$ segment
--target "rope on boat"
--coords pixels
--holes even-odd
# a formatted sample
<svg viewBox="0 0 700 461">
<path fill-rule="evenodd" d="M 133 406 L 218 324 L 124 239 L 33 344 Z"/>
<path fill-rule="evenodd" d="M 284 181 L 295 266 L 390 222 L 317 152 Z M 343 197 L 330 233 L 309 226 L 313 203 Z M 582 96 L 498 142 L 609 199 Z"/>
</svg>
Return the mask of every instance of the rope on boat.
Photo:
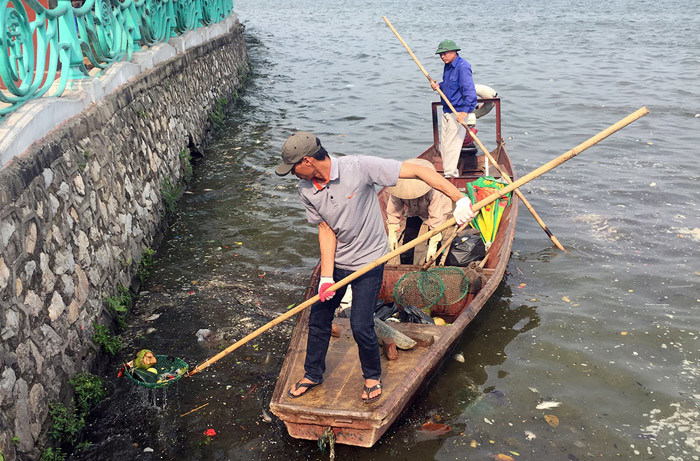
<svg viewBox="0 0 700 461">
<path fill-rule="evenodd" d="M 322 453 L 326 453 L 325 448 L 327 444 L 329 447 L 329 451 L 330 461 L 334 461 L 335 459 L 334 444 L 335 446 L 335 436 L 333 431 L 330 426 L 325 428 L 322 434 L 318 440 L 318 446 Z"/>
</svg>

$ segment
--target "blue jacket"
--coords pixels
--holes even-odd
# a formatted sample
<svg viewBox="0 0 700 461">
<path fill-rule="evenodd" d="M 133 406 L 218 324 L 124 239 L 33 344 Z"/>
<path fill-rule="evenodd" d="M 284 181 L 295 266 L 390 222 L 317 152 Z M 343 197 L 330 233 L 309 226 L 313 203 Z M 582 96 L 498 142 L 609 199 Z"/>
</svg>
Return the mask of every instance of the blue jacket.
<svg viewBox="0 0 700 461">
<path fill-rule="evenodd" d="M 471 65 L 464 59 L 458 55 L 451 64 L 445 64 L 443 74 L 443 80 L 440 84 L 440 88 L 451 103 L 458 112 L 464 112 L 468 113 L 473 112 L 477 101 L 477 97 L 472 75 Z M 451 111 L 445 102 L 442 101 L 444 113 L 451 113 Z"/>
</svg>

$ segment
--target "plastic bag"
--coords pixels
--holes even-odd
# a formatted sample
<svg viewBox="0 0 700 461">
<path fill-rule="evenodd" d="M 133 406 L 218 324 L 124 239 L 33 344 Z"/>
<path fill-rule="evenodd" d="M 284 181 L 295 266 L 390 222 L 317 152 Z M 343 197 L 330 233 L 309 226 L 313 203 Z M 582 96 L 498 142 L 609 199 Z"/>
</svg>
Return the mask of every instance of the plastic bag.
<svg viewBox="0 0 700 461">
<path fill-rule="evenodd" d="M 471 228 L 467 228 L 460 232 L 451 243 L 449 251 L 445 261 L 445 266 L 456 266 L 463 267 L 468 266 L 471 261 L 482 260 L 485 256 L 486 250 L 479 231 Z"/>
<path fill-rule="evenodd" d="M 388 318 L 392 316 L 399 311 L 398 306 L 394 303 L 386 303 L 380 300 L 379 300 L 375 306 L 374 317 L 384 321 Z"/>
<path fill-rule="evenodd" d="M 399 311 L 399 318 L 402 323 L 410 323 L 431 324 L 435 323 L 433 319 L 428 315 L 420 309 L 415 306 L 410 305 L 405 307 Z"/>
<path fill-rule="evenodd" d="M 141 381 L 148 384 L 155 384 L 158 380 L 158 374 L 154 373 L 138 368 L 132 368 L 130 371 L 132 375 L 136 380 Z"/>
</svg>

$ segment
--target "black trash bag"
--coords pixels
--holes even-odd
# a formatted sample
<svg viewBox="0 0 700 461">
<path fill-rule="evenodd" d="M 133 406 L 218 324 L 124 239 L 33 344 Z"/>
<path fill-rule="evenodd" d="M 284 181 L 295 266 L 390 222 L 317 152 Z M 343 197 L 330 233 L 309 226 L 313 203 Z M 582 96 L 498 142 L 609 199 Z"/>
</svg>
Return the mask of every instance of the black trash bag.
<svg viewBox="0 0 700 461">
<path fill-rule="evenodd" d="M 410 305 L 402 308 L 399 312 L 399 318 L 402 323 L 434 324 L 434 320 L 428 315 L 420 309 L 415 306 Z"/>
<path fill-rule="evenodd" d="M 375 307 L 374 318 L 377 318 L 383 321 L 392 316 L 399 311 L 398 306 L 394 303 L 384 302 L 379 300 Z"/>
<path fill-rule="evenodd" d="M 445 266 L 453 266 L 464 267 L 468 266 L 470 262 L 484 259 L 486 253 L 485 246 L 481 238 L 480 233 L 477 229 L 470 228 L 466 228 L 459 233 L 452 242 L 447 256 L 445 262 Z"/>
</svg>

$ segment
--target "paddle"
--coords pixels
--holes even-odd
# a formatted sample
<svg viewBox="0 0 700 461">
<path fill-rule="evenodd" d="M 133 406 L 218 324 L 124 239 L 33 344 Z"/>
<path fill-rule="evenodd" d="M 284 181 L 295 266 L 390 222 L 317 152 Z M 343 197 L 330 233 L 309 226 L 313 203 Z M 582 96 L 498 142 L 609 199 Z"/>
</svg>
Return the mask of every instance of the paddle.
<svg viewBox="0 0 700 461">
<path fill-rule="evenodd" d="M 551 232 L 530 204 L 517 188 L 515 193 L 530 212 L 535 219 L 556 246 L 563 251 L 567 252 L 555 236 Z M 513 180 L 503 171 L 495 160 L 474 133 L 472 133 L 468 126 L 462 120 L 461 124 L 466 128 L 468 132 L 488 159 L 487 162 L 490 161 L 499 172 L 505 181 L 510 184 Z M 408 46 L 387 18 L 383 16 L 384 20 L 409 53 L 415 62 L 429 81 L 432 82 L 433 80 Z M 454 114 L 457 116 L 457 112 L 440 88 L 436 90 Z M 438 257 L 436 256 L 429 262 L 432 263 Z M 455 230 L 453 238 L 457 231 Z M 430 263 L 425 265 L 429 267 Z"/>
<path fill-rule="evenodd" d="M 643 107 L 579 145 L 515 181 L 497 192 L 472 205 L 474 213 L 508 193 L 560 165 L 624 127 L 648 113 L 647 108 Z M 186 375 L 191 376 L 203 370 L 247 342 L 276 325 L 295 315 L 319 300 L 319 296 L 315 295 L 309 299 L 249 334 L 217 354 L 201 363 Z M 455 218 L 451 218 L 443 224 L 422 235 L 358 270 L 334 284 L 328 290 L 336 291 L 362 275 L 419 244 L 436 234 L 443 231 L 456 224 Z"/>
</svg>

